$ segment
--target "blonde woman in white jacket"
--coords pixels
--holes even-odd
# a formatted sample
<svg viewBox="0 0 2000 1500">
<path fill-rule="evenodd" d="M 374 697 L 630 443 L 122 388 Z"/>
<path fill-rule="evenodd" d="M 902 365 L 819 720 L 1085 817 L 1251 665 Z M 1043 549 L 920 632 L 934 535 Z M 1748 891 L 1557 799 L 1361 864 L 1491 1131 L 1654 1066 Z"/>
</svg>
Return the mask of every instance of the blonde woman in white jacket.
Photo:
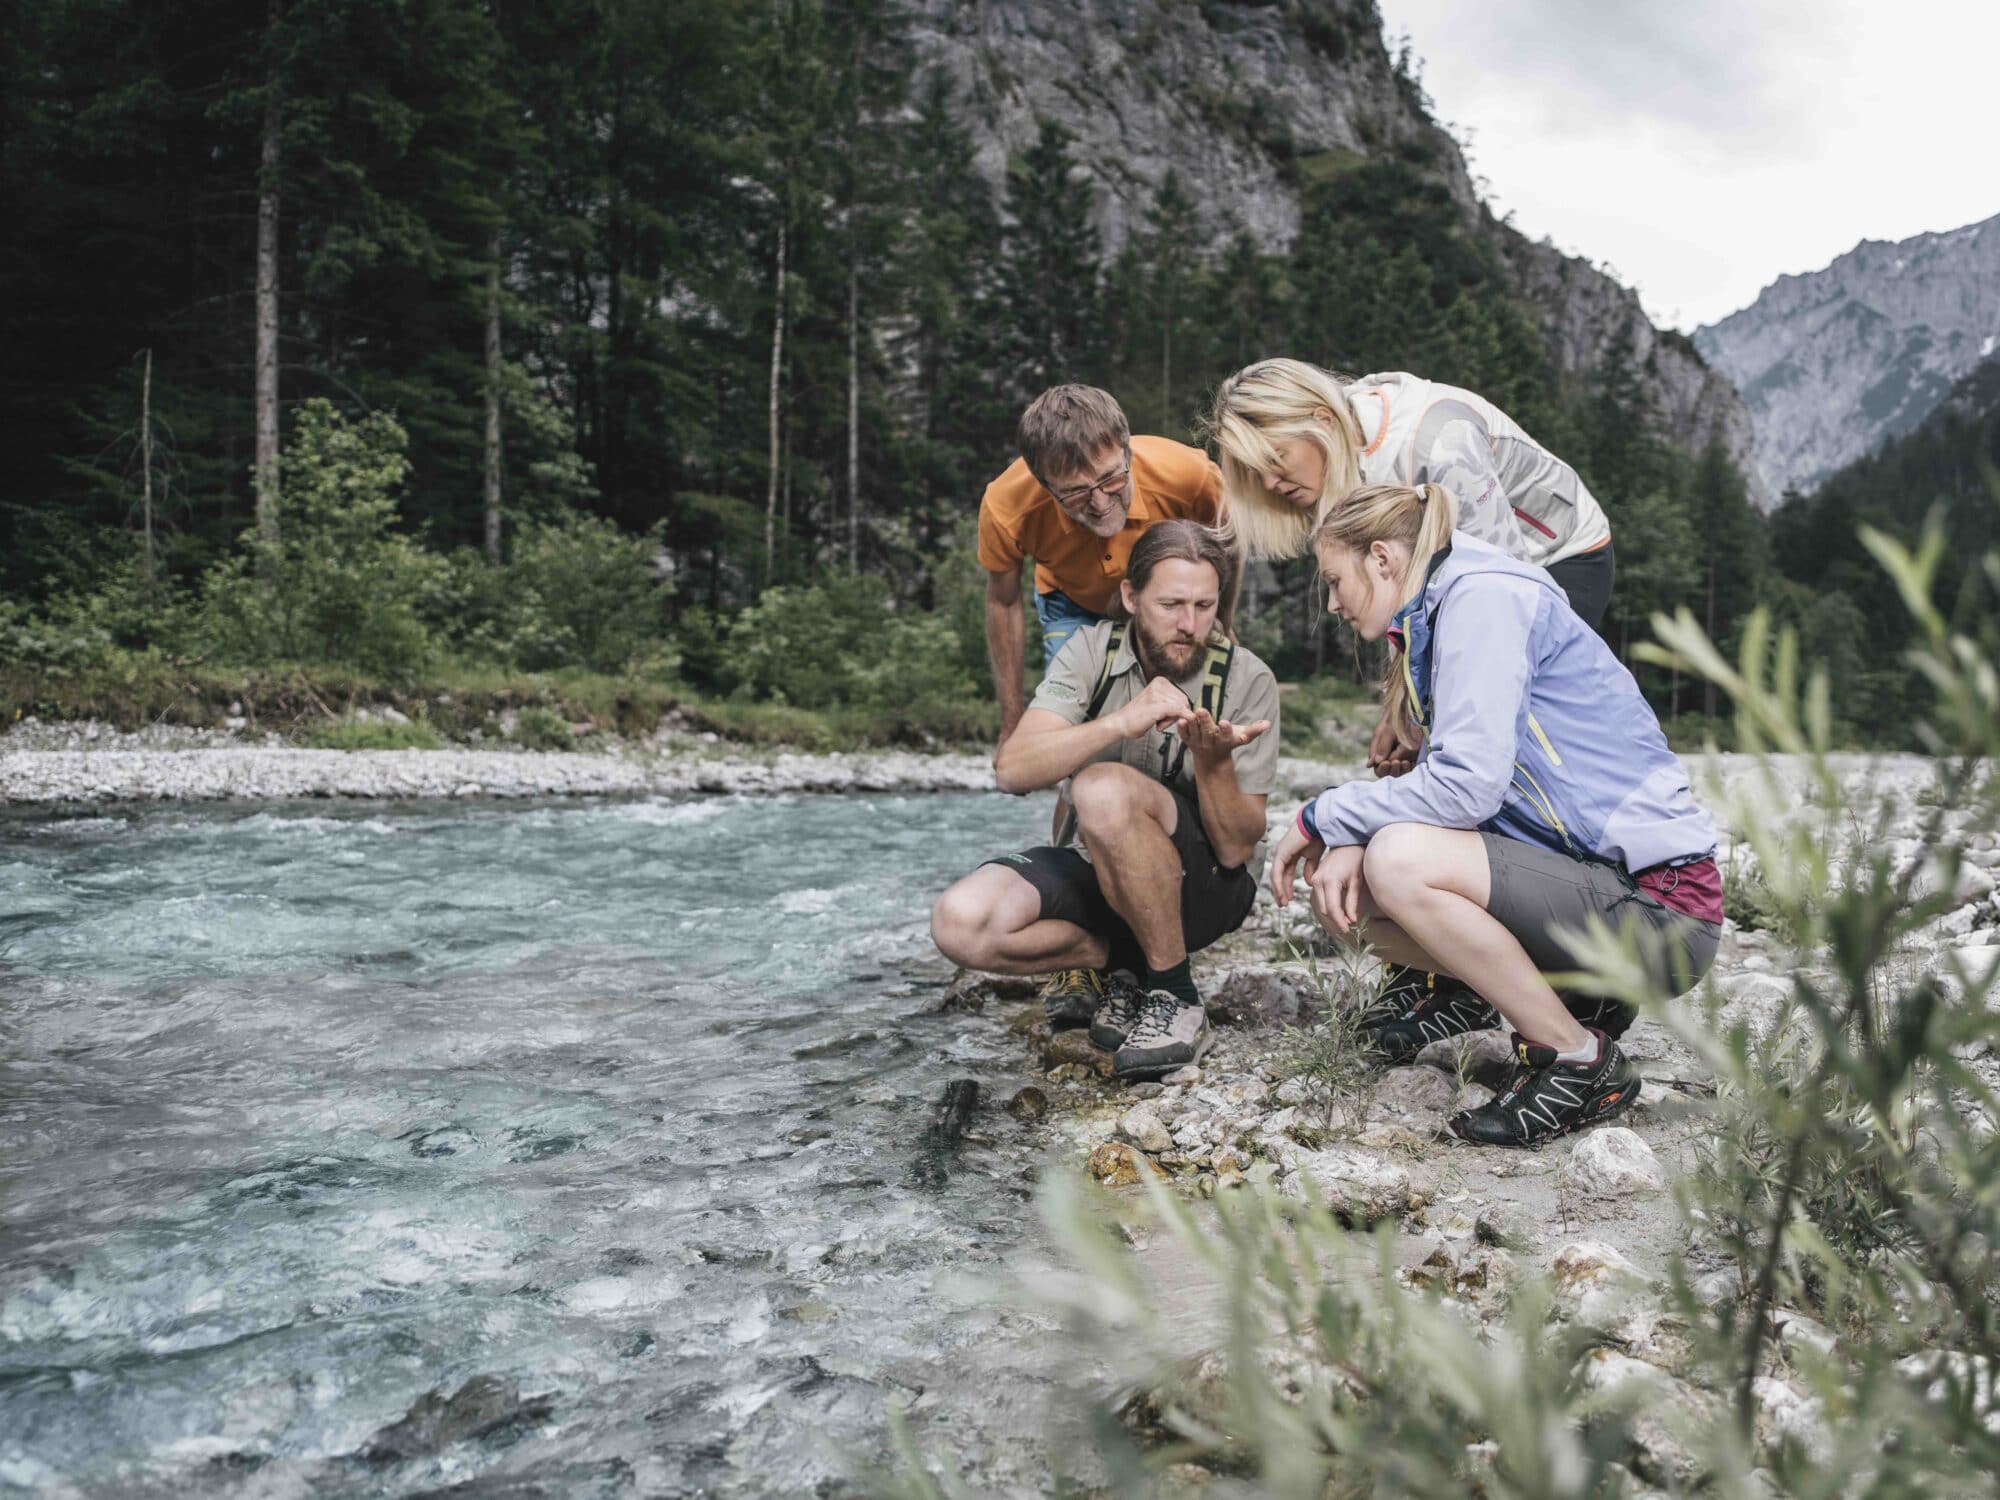
<svg viewBox="0 0 2000 1500">
<path fill-rule="evenodd" d="M 1450 491 L 1458 506 L 1458 529 L 1550 572 L 1579 616 L 1595 629 L 1608 606 L 1615 568 L 1609 523 L 1601 507 L 1572 467 L 1535 441 L 1496 406 L 1470 391 L 1395 371 L 1351 380 L 1303 361 L 1275 357 L 1246 367 L 1219 385 L 1208 425 L 1222 470 L 1222 525 L 1245 557 L 1283 559 L 1303 555 L 1318 524 L 1349 494 L 1368 484 L 1439 485 Z M 1401 742 L 1387 714 L 1371 742 L 1369 761 L 1382 774 L 1398 774 L 1411 764 L 1417 746 Z"/>
</svg>

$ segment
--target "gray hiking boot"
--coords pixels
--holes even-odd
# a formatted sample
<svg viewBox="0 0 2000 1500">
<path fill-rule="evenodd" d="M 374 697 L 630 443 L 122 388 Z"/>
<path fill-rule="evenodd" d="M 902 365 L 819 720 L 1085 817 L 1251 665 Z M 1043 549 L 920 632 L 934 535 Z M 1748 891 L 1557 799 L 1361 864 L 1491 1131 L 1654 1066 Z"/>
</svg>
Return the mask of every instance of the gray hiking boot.
<svg viewBox="0 0 2000 1500">
<path fill-rule="evenodd" d="M 1116 1052 L 1137 1023 L 1146 994 L 1133 973 L 1123 969 L 1110 972 L 1104 984 L 1105 997 L 1091 1018 L 1089 1037 L 1094 1045 L 1107 1051 Z"/>
<path fill-rule="evenodd" d="M 1156 1078 L 1196 1061 L 1207 1051 L 1212 1039 L 1203 1005 L 1185 1003 L 1169 991 L 1155 989 L 1142 998 L 1137 1021 L 1113 1055 L 1114 1076 L 1122 1082 Z"/>
</svg>

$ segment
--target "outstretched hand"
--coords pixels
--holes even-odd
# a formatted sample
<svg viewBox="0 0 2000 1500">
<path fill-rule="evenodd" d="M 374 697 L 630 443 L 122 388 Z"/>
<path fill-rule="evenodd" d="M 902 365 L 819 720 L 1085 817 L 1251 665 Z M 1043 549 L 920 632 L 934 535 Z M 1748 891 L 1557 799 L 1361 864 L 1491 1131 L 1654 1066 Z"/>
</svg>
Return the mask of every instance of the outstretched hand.
<svg viewBox="0 0 2000 1500">
<path fill-rule="evenodd" d="M 1205 709 L 1197 709 L 1183 717 L 1179 725 L 1179 735 L 1198 764 L 1219 762 L 1271 729 L 1271 721 L 1263 720 L 1240 726 L 1215 718 Z"/>
<path fill-rule="evenodd" d="M 1178 686 L 1163 676 L 1156 676 L 1119 712 L 1122 720 L 1120 727 L 1127 739 L 1136 739 L 1155 729 L 1164 731 L 1176 728 L 1190 716 L 1190 705 L 1187 696 Z"/>
</svg>

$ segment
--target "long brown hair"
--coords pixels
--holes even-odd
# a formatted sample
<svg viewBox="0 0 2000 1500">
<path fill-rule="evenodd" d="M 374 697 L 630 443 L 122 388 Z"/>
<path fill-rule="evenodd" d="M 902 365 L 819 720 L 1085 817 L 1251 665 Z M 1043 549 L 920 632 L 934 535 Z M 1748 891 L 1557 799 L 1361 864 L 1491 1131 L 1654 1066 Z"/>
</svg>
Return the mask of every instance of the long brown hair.
<svg viewBox="0 0 2000 1500">
<path fill-rule="evenodd" d="M 1233 640 L 1233 616 L 1238 582 L 1238 559 L 1218 532 L 1192 520 L 1172 519 L 1155 523 L 1147 528 L 1133 546 L 1127 564 L 1125 577 L 1136 591 L 1145 589 L 1154 571 L 1164 561 L 1177 559 L 1210 566 L 1215 570 L 1219 584 L 1216 627 Z M 1125 616 L 1121 593 L 1114 602 L 1113 613 L 1120 618 Z"/>
<path fill-rule="evenodd" d="M 1335 546 L 1354 552 L 1365 552 L 1377 541 L 1398 543 L 1410 549 L 1409 561 L 1401 576 L 1405 600 L 1423 583 L 1434 555 L 1449 544 L 1458 511 L 1454 495 L 1441 485 L 1427 484 L 1414 488 L 1400 485 L 1366 486 L 1351 492 L 1325 515 L 1312 534 L 1312 552 Z M 1414 733 L 1418 728 L 1415 705 L 1411 700 L 1403 661 L 1393 659 L 1384 687 L 1386 712 Z"/>
</svg>

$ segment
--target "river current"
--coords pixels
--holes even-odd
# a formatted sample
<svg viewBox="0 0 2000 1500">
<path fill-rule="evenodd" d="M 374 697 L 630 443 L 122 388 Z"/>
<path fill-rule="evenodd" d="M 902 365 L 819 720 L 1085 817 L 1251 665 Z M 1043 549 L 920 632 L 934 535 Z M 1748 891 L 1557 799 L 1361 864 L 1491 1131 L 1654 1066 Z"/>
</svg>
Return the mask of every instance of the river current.
<svg viewBox="0 0 2000 1500">
<path fill-rule="evenodd" d="M 923 1013 L 949 972 L 928 944 L 927 907 L 936 890 L 986 855 L 1036 841 L 1047 805 L 982 794 L 474 805 L 297 805 L 0 819 L 0 1491 L 60 1495 L 740 1495 L 842 1493 L 853 1457 L 880 1454 L 889 1400 L 914 1407 L 926 1437 L 1005 1489 L 1028 1481 L 1055 1396 L 1048 1320 L 994 1295 L 981 1278 L 1040 1252 L 1027 1180 L 1034 1136 L 997 1107 L 1028 1075 L 998 1019 Z M 980 1134 L 938 1183 L 921 1179 L 922 1134 L 946 1082 L 981 1081 Z"/>
</svg>

